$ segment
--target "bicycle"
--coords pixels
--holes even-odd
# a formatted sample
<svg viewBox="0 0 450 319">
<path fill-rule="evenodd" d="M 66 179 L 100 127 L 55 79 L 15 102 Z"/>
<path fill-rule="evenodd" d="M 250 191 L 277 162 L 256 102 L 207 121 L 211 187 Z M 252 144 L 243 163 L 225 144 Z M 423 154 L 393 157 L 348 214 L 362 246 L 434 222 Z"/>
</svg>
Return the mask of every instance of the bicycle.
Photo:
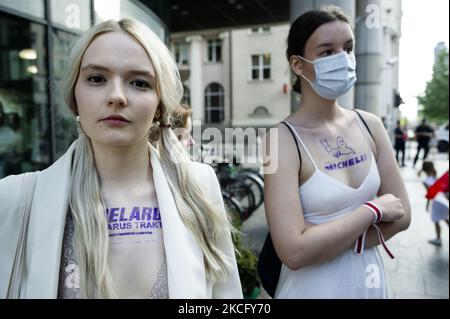
<svg viewBox="0 0 450 319">
<path fill-rule="evenodd" d="M 228 200 L 231 198 L 238 202 L 240 206 L 240 209 L 234 209 L 239 212 L 239 215 L 242 222 L 248 219 L 255 210 L 263 203 L 264 199 L 263 191 L 264 189 L 264 184 L 262 179 L 257 171 L 250 169 L 243 169 L 239 164 L 225 163 L 219 163 L 214 166 L 215 170 L 222 188 L 223 197 Z"/>
</svg>

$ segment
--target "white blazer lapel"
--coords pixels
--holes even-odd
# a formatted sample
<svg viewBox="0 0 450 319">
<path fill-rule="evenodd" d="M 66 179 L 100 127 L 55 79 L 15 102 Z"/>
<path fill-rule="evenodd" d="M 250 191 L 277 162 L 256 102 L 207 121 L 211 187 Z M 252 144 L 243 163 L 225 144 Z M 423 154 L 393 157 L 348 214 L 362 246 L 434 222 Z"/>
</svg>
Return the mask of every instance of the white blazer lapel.
<svg viewBox="0 0 450 319">
<path fill-rule="evenodd" d="M 202 252 L 194 237 L 184 224 L 180 217 L 175 201 L 164 172 L 156 149 L 151 146 L 150 153 L 151 163 L 153 170 L 153 177 L 162 220 L 164 244 L 167 261 L 168 277 L 169 297 L 182 299 L 191 298 L 207 298 L 206 279 Z"/>
<path fill-rule="evenodd" d="M 56 162 L 48 169 L 41 172 L 37 180 L 29 224 L 29 229 L 27 241 L 27 267 L 24 291 L 25 295 L 24 298 L 56 298 L 57 294 L 62 243 L 66 215 L 68 207 L 68 202 L 71 174 L 71 160 L 74 147 L 76 142 L 74 142 L 64 156 Z"/>
</svg>

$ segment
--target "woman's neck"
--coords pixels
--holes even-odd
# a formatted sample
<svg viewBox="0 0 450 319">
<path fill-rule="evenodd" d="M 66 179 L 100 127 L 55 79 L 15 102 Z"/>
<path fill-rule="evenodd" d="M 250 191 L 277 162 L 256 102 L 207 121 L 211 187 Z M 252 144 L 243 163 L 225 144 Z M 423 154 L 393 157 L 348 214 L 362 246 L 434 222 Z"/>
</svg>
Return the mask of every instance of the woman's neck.
<svg viewBox="0 0 450 319">
<path fill-rule="evenodd" d="M 93 142 L 92 144 L 93 148 L 96 165 L 102 185 L 102 187 L 121 187 L 131 187 L 147 183 L 151 178 L 151 170 L 149 154 L 149 147 L 147 141 L 143 141 L 130 146 L 122 147 L 112 147 Z"/>
<path fill-rule="evenodd" d="M 322 124 L 335 121 L 341 113 L 340 107 L 336 100 L 328 100 L 317 96 L 317 95 L 306 92 L 302 95 L 302 99 L 297 110 L 290 116 L 294 121 L 302 126 L 304 124 L 309 127 L 315 127 Z"/>
</svg>

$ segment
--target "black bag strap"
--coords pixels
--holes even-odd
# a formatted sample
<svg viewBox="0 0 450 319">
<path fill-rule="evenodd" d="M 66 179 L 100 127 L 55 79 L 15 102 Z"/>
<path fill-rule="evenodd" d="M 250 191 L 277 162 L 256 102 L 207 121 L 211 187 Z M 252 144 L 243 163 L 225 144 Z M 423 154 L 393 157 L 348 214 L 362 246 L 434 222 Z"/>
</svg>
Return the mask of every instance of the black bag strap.
<svg viewBox="0 0 450 319">
<path fill-rule="evenodd" d="M 285 125 L 289 130 L 294 139 L 294 140 L 296 144 L 297 149 L 299 157 L 300 165 L 300 170 L 302 165 L 302 160 L 298 143 L 297 139 L 295 135 L 295 134 L 290 126 L 290 125 L 286 124 L 288 123 L 284 121 L 280 122 Z"/>
<path fill-rule="evenodd" d="M 277 287 L 281 270 L 282 263 L 277 254 L 274 247 L 270 232 L 268 232 L 262 248 L 259 255 L 258 262 L 258 272 L 262 285 L 269 295 L 273 298 Z M 293 137 L 296 144 L 301 166 L 301 156 L 299 147 L 297 139 L 291 127 L 285 122 L 281 122 L 288 128 Z"/>
<path fill-rule="evenodd" d="M 366 122 L 360 113 L 356 110 L 354 110 L 359 117 L 366 128 L 371 137 L 374 142 L 375 142 L 375 140 L 371 132 L 371 131 Z"/>
</svg>

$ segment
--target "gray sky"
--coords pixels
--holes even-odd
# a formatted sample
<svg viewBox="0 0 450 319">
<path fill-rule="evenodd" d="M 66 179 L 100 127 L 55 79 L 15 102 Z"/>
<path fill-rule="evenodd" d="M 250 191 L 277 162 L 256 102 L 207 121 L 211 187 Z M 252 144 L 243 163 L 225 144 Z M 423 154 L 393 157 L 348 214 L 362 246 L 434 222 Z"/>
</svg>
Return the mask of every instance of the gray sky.
<svg viewBox="0 0 450 319">
<path fill-rule="evenodd" d="M 449 0 L 402 0 L 402 6 L 403 15 L 402 20 L 402 35 L 400 39 L 400 57 L 399 61 L 400 75 L 400 85 L 399 89 L 405 103 L 400 108 L 402 115 L 410 120 L 416 119 L 417 111 L 417 101 L 416 96 L 421 95 L 425 90 L 427 81 L 431 79 L 434 60 L 434 49 L 437 43 L 444 40 L 449 47 Z"/>
</svg>

